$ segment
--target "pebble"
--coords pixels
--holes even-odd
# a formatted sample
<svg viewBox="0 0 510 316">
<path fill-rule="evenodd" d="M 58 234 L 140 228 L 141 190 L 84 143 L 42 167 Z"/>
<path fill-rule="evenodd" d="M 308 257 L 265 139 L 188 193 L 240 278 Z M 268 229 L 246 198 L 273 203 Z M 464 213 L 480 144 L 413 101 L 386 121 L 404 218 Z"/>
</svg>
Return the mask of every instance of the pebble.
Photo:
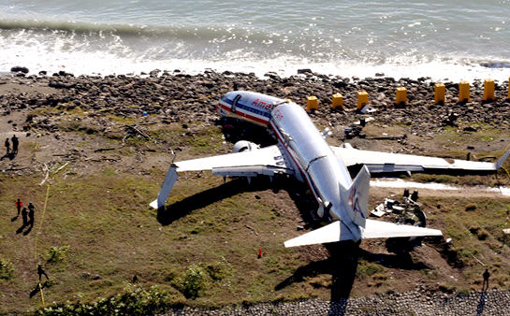
<svg viewBox="0 0 510 316">
<path fill-rule="evenodd" d="M 259 303 L 254 305 L 231 307 L 213 310 L 191 307 L 177 308 L 163 315 L 284 315 L 420 315 L 424 316 L 463 315 L 510 315 L 510 291 L 498 290 L 492 290 L 485 292 L 472 292 L 468 294 L 450 294 L 430 292 L 426 293 L 419 292 L 397 293 L 382 295 L 375 295 L 338 301 L 330 301 L 319 299 L 310 299 L 291 302 Z"/>
</svg>

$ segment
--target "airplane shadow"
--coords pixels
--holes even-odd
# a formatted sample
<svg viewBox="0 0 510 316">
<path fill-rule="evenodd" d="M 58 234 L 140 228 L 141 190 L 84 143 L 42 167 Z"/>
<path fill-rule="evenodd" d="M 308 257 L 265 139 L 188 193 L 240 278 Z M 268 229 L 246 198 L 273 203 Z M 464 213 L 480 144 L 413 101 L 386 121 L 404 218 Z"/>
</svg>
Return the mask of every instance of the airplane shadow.
<svg viewBox="0 0 510 316">
<path fill-rule="evenodd" d="M 244 192 L 253 192 L 267 189 L 269 186 L 269 180 L 260 177 L 252 179 L 251 184 L 249 184 L 247 180 L 242 178 L 236 178 L 221 185 L 201 192 L 170 205 L 159 208 L 157 212 L 157 219 L 160 224 L 164 226 L 168 225 L 181 218 L 186 216 L 195 210 Z"/>
<path fill-rule="evenodd" d="M 389 254 L 373 253 L 366 250 L 360 248 L 359 254 L 359 258 L 365 260 L 369 262 L 375 262 L 385 267 L 389 268 L 393 268 L 409 270 L 417 270 L 427 269 L 431 268 L 422 262 L 414 262 L 409 252 L 403 252 L 396 254 Z"/>
<path fill-rule="evenodd" d="M 255 125 L 245 121 L 233 118 L 224 117 L 217 121 L 215 125 L 221 125 L 225 140 L 233 144 L 240 140 L 246 140 L 252 142 L 261 146 L 262 147 L 266 147 L 277 143 L 274 137 L 270 133 L 266 127 Z"/>
<path fill-rule="evenodd" d="M 349 241 L 335 243 L 325 244 L 329 254 L 328 258 L 318 261 L 311 262 L 304 266 L 300 267 L 289 277 L 278 284 L 274 290 L 280 290 L 294 283 L 303 281 L 308 277 L 313 277 L 322 274 L 332 274 L 331 297 L 331 301 L 338 301 L 349 297 L 353 284 L 358 262 L 359 252 L 359 247 L 357 243 Z"/>
</svg>

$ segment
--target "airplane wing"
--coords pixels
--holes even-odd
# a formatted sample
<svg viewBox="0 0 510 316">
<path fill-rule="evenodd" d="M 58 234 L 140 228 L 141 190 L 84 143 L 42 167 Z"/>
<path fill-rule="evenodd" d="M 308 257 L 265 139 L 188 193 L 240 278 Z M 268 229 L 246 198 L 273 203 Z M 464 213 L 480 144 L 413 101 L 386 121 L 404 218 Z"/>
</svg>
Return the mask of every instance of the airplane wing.
<svg viewBox="0 0 510 316">
<path fill-rule="evenodd" d="M 433 157 L 414 155 L 391 153 L 372 151 L 358 150 L 351 147 L 332 147 L 333 152 L 345 162 L 346 166 L 362 165 L 366 165 L 371 173 L 384 173 L 414 171 L 416 172 L 428 170 L 462 170 L 475 172 L 476 171 L 485 172 L 494 171 L 500 168 L 510 154 L 510 149 L 496 162 L 487 162 L 471 161 Z"/>
<path fill-rule="evenodd" d="M 163 206 L 173 186 L 177 180 L 177 172 L 189 171 L 210 170 L 216 175 L 225 176 L 233 176 L 254 177 L 258 175 L 262 175 L 273 176 L 277 174 L 294 174 L 294 169 L 287 163 L 283 152 L 279 145 L 274 145 L 265 148 L 242 152 L 208 157 L 178 162 L 171 164 L 159 193 L 157 199 L 150 203 L 150 206 L 156 209 Z"/>
<path fill-rule="evenodd" d="M 432 236 L 442 236 L 441 230 L 413 226 L 409 225 L 404 225 L 376 220 L 367 219 L 365 228 L 361 227 L 361 239 L 382 238 L 409 237 Z M 327 243 L 350 240 L 355 240 L 354 236 L 341 221 L 336 221 L 327 225 L 284 242 L 285 247 L 293 247 L 307 245 Z"/>
</svg>

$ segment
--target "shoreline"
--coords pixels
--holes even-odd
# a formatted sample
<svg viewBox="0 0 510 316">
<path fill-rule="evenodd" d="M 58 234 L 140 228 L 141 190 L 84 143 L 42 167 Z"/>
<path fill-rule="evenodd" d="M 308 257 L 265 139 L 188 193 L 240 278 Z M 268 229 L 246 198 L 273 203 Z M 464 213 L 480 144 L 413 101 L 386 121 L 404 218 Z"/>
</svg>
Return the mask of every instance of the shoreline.
<svg viewBox="0 0 510 316">
<path fill-rule="evenodd" d="M 403 79 L 417 80 L 424 77 L 435 82 L 454 82 L 467 81 L 472 83 L 478 80 L 492 79 L 496 82 L 502 84 L 510 79 L 510 64 L 503 62 L 487 62 L 476 65 L 466 65 L 462 66 L 445 64 L 445 65 L 428 64 L 408 65 L 381 65 L 359 64 L 339 67 L 328 64 L 318 64 L 288 65 L 272 67 L 258 65 L 254 63 L 242 63 L 237 66 L 229 63 L 212 63 L 212 66 L 205 62 L 191 68 L 180 66 L 184 63 L 196 64 L 192 61 L 171 62 L 170 65 L 157 64 L 152 67 L 143 68 L 139 66 L 130 71 L 91 72 L 83 73 L 77 69 L 69 70 L 64 68 L 51 70 L 34 70 L 30 67 L 20 65 L 11 67 L 11 72 L 7 69 L 0 70 L 0 77 L 16 75 L 17 71 L 12 71 L 12 69 L 23 69 L 25 76 L 49 76 L 60 73 L 72 74 L 77 77 L 107 77 L 111 76 L 144 77 L 148 76 L 151 72 L 156 71 L 173 75 L 180 74 L 192 76 L 200 76 L 208 72 L 223 73 L 227 72 L 241 74 L 253 74 L 259 79 L 264 79 L 269 75 L 287 78 L 307 72 L 320 76 L 326 76 L 332 78 L 359 78 L 363 79 L 376 78 L 392 78 L 397 81 Z"/>
</svg>

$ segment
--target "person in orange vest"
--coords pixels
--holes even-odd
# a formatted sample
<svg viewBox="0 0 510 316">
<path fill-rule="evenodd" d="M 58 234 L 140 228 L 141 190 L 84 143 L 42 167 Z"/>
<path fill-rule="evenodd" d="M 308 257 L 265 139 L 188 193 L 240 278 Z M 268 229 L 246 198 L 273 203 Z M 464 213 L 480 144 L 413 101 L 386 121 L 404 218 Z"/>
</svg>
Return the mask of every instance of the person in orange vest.
<svg viewBox="0 0 510 316">
<path fill-rule="evenodd" d="M 18 198 L 16 202 L 17 212 L 17 214 L 16 218 L 20 216 L 21 210 L 23 206 L 23 205 L 22 201 Z"/>
</svg>

